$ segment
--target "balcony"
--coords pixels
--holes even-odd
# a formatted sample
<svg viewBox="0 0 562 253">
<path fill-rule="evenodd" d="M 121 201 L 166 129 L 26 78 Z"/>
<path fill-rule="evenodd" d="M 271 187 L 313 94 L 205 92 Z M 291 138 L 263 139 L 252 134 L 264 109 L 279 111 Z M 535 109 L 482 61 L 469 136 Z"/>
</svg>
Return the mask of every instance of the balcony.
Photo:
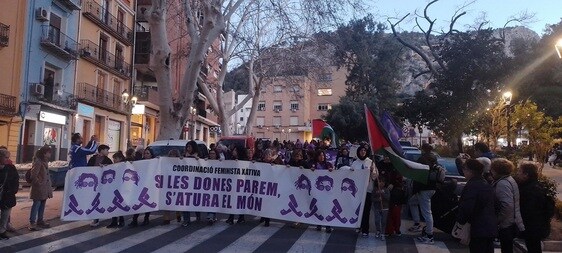
<svg viewBox="0 0 562 253">
<path fill-rule="evenodd" d="M 74 40 L 68 36 L 61 32 L 57 28 L 47 25 L 43 25 L 42 28 L 41 45 L 52 52 L 53 54 L 62 58 L 66 60 L 78 60 L 78 52 L 79 44 Z"/>
<path fill-rule="evenodd" d="M 128 46 L 132 45 L 134 41 L 134 36 L 133 31 L 122 22 L 93 0 L 85 0 L 83 3 L 83 15 L 112 35 L 117 39 L 123 43 Z"/>
<path fill-rule="evenodd" d="M 81 0 L 56 0 L 64 6 L 71 10 L 80 10 L 81 8 Z"/>
<path fill-rule="evenodd" d="M 0 23 L 0 47 L 7 47 L 9 43 L 9 38 L 10 26 Z"/>
<path fill-rule="evenodd" d="M 134 89 L 134 95 L 137 96 L 139 102 L 147 102 L 157 106 L 159 106 L 159 99 L 158 92 L 156 89 L 149 87 L 144 86 L 142 87 L 138 87 Z"/>
<path fill-rule="evenodd" d="M 50 87 L 44 85 L 43 92 L 37 94 L 33 88 L 38 85 L 43 85 L 40 83 L 30 83 L 30 87 L 32 96 L 29 97 L 29 101 L 34 103 L 45 104 L 49 106 L 55 106 L 63 110 L 72 110 L 77 106 L 76 101 L 74 95 L 70 93 L 64 92 L 61 90 L 55 90 L 52 86 Z"/>
<path fill-rule="evenodd" d="M 16 97 L 0 93 L 0 115 L 11 116 L 15 115 L 17 114 L 16 107 L 17 109 L 16 102 Z"/>
<path fill-rule="evenodd" d="M 136 33 L 135 54 L 135 64 L 141 65 L 148 64 L 149 64 L 150 56 L 151 45 L 150 34 L 149 32 L 138 32 Z"/>
<path fill-rule="evenodd" d="M 99 107 L 112 111 L 123 114 L 127 114 L 127 110 L 125 106 L 122 102 L 121 94 L 115 94 L 106 90 L 98 88 L 96 86 L 86 83 L 78 83 L 75 89 L 75 95 L 77 100 Z"/>
<path fill-rule="evenodd" d="M 114 74 L 119 76 L 124 79 L 129 79 L 131 76 L 131 69 L 129 64 L 125 62 L 123 58 L 117 57 L 106 50 L 101 48 L 96 44 L 91 41 L 87 40 L 81 40 L 80 49 L 80 53 L 82 58 Z"/>
</svg>

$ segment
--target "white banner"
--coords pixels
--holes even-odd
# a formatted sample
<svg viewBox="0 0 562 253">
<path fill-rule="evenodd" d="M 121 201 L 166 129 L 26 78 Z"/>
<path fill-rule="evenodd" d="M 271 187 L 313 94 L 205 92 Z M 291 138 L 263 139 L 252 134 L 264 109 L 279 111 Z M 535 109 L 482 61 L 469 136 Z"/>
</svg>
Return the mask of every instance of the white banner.
<svg viewBox="0 0 562 253">
<path fill-rule="evenodd" d="M 66 174 L 62 213 L 62 220 L 78 220 L 101 219 L 160 210 L 211 212 L 233 214 L 248 214 L 257 216 L 309 224 L 344 227 L 359 227 L 368 180 L 369 170 L 360 170 L 314 171 L 280 165 L 242 161 L 222 161 L 187 158 L 182 159 L 164 157 L 155 159 L 122 163 L 101 167 L 75 167 Z"/>
</svg>

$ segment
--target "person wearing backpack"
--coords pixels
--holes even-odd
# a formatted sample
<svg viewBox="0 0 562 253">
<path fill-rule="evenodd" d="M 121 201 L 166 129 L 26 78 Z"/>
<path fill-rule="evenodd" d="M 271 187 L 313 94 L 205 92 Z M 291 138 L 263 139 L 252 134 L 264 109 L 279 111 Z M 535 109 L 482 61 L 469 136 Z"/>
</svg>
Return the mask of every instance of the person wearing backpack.
<svg viewBox="0 0 562 253">
<path fill-rule="evenodd" d="M 520 210 L 520 198 L 518 185 L 514 179 L 510 176 L 515 167 L 512 162 L 503 158 L 496 158 L 491 164 L 491 174 L 494 180 L 493 184 L 496 201 L 496 212 L 498 220 L 498 237 L 500 241 L 501 249 L 501 253 L 509 253 L 513 252 L 513 241 L 519 231 L 524 231 L 525 227 L 522 220 Z"/>
<path fill-rule="evenodd" d="M 551 228 L 550 223 L 551 219 L 554 215 L 556 195 L 550 196 L 547 189 L 538 181 L 538 169 L 536 165 L 532 163 L 523 163 L 519 168 L 515 176 L 515 178 L 519 186 L 520 202 L 520 210 L 525 229 L 521 235 L 525 242 L 528 253 L 538 253 L 542 252 L 541 244 L 541 240 L 549 236 Z"/>
<path fill-rule="evenodd" d="M 431 199 L 435 192 L 437 185 L 437 181 L 428 180 L 428 184 L 424 184 L 414 181 L 413 183 L 412 196 L 410 202 L 410 208 L 414 224 L 411 228 L 407 229 L 411 232 L 422 232 L 421 236 L 416 238 L 419 241 L 425 243 L 432 244 L 434 243 L 433 232 L 433 218 L 431 208 Z M 427 165 L 432 169 L 438 169 L 437 162 L 437 157 L 432 152 L 433 148 L 429 143 L 424 143 L 421 148 L 422 154 L 420 158 L 416 162 Z M 422 228 L 420 224 L 420 211 L 421 209 L 421 214 L 425 221 L 425 227 Z M 440 178 L 439 173 L 433 173 L 435 179 Z M 430 178 L 432 173 L 430 170 Z"/>
</svg>

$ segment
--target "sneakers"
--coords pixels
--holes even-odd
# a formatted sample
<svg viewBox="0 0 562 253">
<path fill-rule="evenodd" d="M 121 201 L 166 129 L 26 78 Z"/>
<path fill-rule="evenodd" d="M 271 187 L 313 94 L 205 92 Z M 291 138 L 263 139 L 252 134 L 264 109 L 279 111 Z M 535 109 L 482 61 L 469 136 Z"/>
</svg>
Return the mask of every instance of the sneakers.
<svg viewBox="0 0 562 253">
<path fill-rule="evenodd" d="M 434 237 L 431 235 L 424 235 L 426 236 L 417 237 L 416 239 L 420 242 L 430 244 L 434 244 Z"/>
<path fill-rule="evenodd" d="M 9 237 L 5 231 L 4 233 L 0 233 L 0 240 L 5 240 L 9 239 Z"/>
<path fill-rule="evenodd" d="M 37 231 L 41 229 L 38 227 L 37 226 L 35 223 L 30 223 L 28 227 L 29 230 L 32 231 Z"/>
<path fill-rule="evenodd" d="M 420 224 L 415 224 L 407 230 L 410 232 L 421 232 L 422 230 L 422 228 Z"/>
<path fill-rule="evenodd" d="M 399 237 L 402 236 L 402 235 L 401 231 L 396 231 L 395 235 Z"/>
<path fill-rule="evenodd" d="M 333 229 L 332 227 L 326 227 L 325 233 L 326 231 L 326 233 L 330 233 L 334 230 Z"/>
<path fill-rule="evenodd" d="M 362 233 L 362 237 L 365 238 L 366 238 L 370 235 L 367 233 Z"/>
<path fill-rule="evenodd" d="M 38 223 L 37 221 L 37 226 L 41 227 L 42 228 L 49 228 L 51 227 L 50 224 L 43 221 L 39 221 Z"/>
<path fill-rule="evenodd" d="M 190 222 L 188 221 L 184 221 L 182 224 L 183 227 L 188 227 L 190 224 Z"/>
<path fill-rule="evenodd" d="M 226 221 L 227 224 L 233 225 L 234 223 L 234 219 L 232 218 L 228 218 Z"/>
<path fill-rule="evenodd" d="M 6 229 L 7 232 L 16 232 L 16 230 L 12 225 L 11 223 L 8 223 Z"/>
<path fill-rule="evenodd" d="M 90 224 L 91 227 L 95 227 L 99 226 L 99 220 L 93 220 Z"/>
</svg>

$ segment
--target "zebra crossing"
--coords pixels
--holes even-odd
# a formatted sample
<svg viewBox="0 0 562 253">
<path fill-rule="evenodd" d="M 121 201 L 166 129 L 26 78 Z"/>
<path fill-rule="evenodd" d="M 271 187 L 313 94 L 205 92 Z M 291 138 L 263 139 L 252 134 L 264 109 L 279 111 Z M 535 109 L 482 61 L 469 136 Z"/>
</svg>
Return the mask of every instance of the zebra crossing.
<svg viewBox="0 0 562 253">
<path fill-rule="evenodd" d="M 88 221 L 84 221 L 54 224 L 52 228 L 32 232 L 21 230 L 22 234 L 14 236 L 8 240 L 0 241 L 0 253 L 18 252 L 31 253 L 55 252 L 60 253 L 78 252 L 97 253 L 138 252 L 170 253 L 183 252 L 221 252 L 225 253 L 236 252 L 350 252 L 365 253 L 369 252 L 386 253 L 404 252 L 421 253 L 455 253 L 468 252 L 467 248 L 459 244 L 444 233 L 435 233 L 436 243 L 432 245 L 416 242 L 414 235 L 405 234 L 400 237 L 390 237 L 385 242 L 375 238 L 372 233 L 369 238 L 362 238 L 352 229 L 335 229 L 332 233 L 328 233 L 316 231 L 316 226 L 311 226 L 300 228 L 292 228 L 290 223 L 272 221 L 270 227 L 265 227 L 255 219 L 249 218 L 247 222 L 242 224 L 228 225 L 222 220 L 209 227 L 203 222 L 193 222 L 189 227 L 183 227 L 173 221 L 171 225 L 161 226 L 162 217 L 158 215 L 153 215 L 150 224 L 144 227 L 113 229 L 109 229 L 103 226 L 91 228 Z M 405 220 L 404 228 L 409 225 Z"/>
</svg>

